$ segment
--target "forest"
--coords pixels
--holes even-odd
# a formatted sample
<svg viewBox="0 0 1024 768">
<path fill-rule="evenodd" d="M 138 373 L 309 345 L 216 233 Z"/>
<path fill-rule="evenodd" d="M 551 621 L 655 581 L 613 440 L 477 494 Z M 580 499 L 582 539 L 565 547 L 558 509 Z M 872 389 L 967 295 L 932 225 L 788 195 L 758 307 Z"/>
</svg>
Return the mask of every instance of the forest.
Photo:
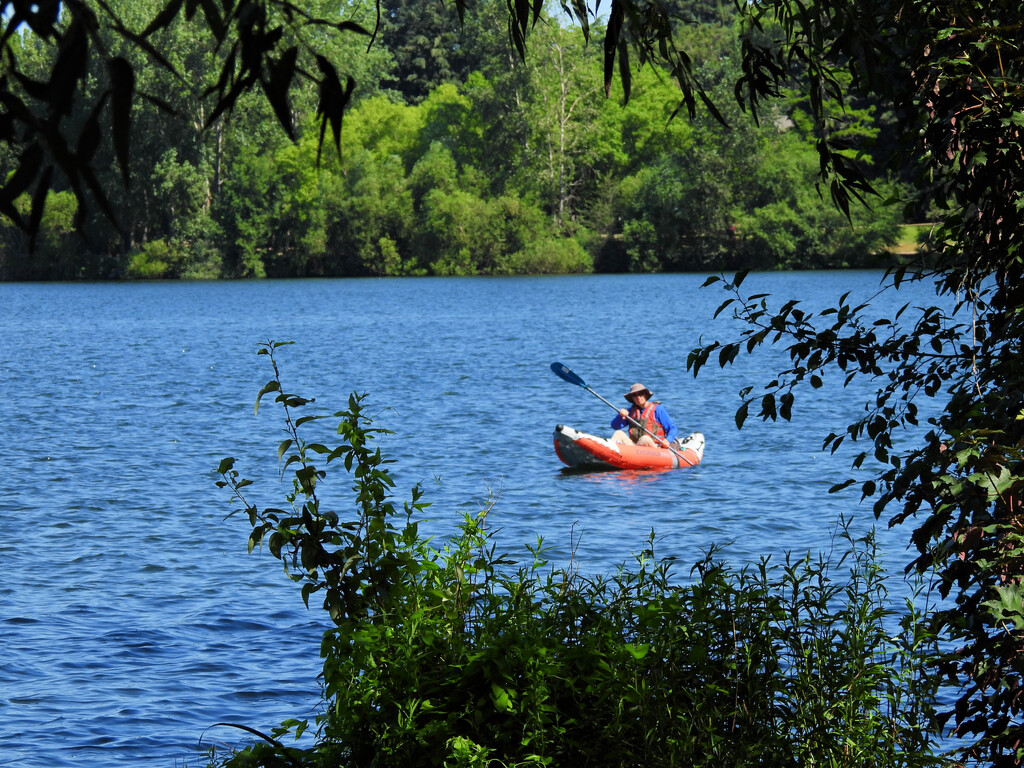
<svg viewBox="0 0 1024 768">
<path fill-rule="evenodd" d="M 676 39 L 692 58 L 693 74 L 720 111 L 698 110 L 694 119 L 680 112 L 678 87 L 662 66 L 635 69 L 627 97 L 620 79 L 607 92 L 601 74 L 600 18 L 588 42 L 556 4 L 544 12 L 531 32 L 531 55 L 521 59 L 510 44 L 505 1 L 486 0 L 467 5 L 461 24 L 451 5 L 392 0 L 377 5 L 363 0 L 314 0 L 308 12 L 352 22 L 352 34 L 323 34 L 315 48 L 352 78 L 340 143 L 323 142 L 317 119 L 317 85 L 297 78 L 287 107 L 294 134 L 280 130 L 281 108 L 254 92 L 242 92 L 230 110 L 216 111 L 211 95 L 221 56 L 199 16 L 178 15 L 151 39 L 173 70 L 140 49 L 124 31 L 138 34 L 163 6 L 156 0 L 111 0 L 109 7 L 124 29 L 105 24 L 96 30 L 110 56 L 122 56 L 133 68 L 137 97 L 132 105 L 131 164 L 124 185 L 110 146 L 96 149 L 99 184 L 110 191 L 109 212 L 95 205 L 79 211 L 80 199 L 58 172 L 50 187 L 34 238 L 0 213 L 0 280 L 276 278 L 322 276 L 474 275 L 828 268 L 888 266 L 886 249 L 896 243 L 902 222 L 925 220 L 929 213 L 900 204 L 910 180 L 890 174 L 886 162 L 898 138 L 896 117 L 851 84 L 844 104 L 834 104 L 829 138 L 870 181 L 876 193 L 854 203 L 845 216 L 818 182 L 821 132 L 810 116 L 803 73 L 791 74 L 792 86 L 756 121 L 738 107 L 731 88 L 741 74 L 736 12 L 730 3 L 678 0 L 670 3 Z M 24 77 L 15 84 L 27 93 L 56 66 L 57 49 L 41 36 L 24 33 L 11 38 Z M 90 104 L 109 76 L 94 58 L 80 93 L 68 107 L 70 125 L 88 125 Z M 8 178 L 20 160 L 6 144 L 0 158 Z M 302 50 L 296 68 L 316 69 L 311 51 Z M 25 216 L 32 203 L 27 191 L 12 203 Z"/>
</svg>

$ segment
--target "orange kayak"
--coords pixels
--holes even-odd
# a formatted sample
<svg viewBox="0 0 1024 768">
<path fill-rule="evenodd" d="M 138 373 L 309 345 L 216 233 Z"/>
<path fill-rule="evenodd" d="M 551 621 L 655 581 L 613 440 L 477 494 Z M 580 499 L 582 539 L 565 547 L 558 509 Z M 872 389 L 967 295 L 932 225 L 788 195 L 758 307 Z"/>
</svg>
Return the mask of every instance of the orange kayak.
<svg viewBox="0 0 1024 768">
<path fill-rule="evenodd" d="M 557 425 L 554 434 L 554 447 L 559 459 L 569 467 L 583 469 L 645 469 L 691 467 L 701 463 L 706 438 L 700 433 L 694 433 L 673 443 L 673 450 L 658 447 L 638 446 L 631 443 L 615 443 L 608 439 L 581 432 L 563 425 Z"/>
</svg>

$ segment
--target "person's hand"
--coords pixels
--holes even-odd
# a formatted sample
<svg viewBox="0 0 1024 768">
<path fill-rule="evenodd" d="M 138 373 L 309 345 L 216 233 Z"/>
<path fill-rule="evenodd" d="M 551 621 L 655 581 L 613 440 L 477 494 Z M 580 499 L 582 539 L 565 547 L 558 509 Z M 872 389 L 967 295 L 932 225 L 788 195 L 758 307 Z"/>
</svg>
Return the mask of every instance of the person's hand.
<svg viewBox="0 0 1024 768">
<path fill-rule="evenodd" d="M 622 419 L 628 419 L 628 412 L 627 410 L 623 408 L 624 409 L 619 409 L 619 414 Z"/>
</svg>

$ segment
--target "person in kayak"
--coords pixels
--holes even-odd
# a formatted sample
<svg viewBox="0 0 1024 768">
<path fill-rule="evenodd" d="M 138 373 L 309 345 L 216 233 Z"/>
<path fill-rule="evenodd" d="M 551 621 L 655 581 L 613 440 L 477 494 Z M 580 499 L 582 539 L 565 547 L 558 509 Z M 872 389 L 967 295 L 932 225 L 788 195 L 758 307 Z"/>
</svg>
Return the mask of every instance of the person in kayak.
<svg viewBox="0 0 1024 768">
<path fill-rule="evenodd" d="M 633 385 L 623 397 L 632 404 L 629 409 L 620 409 L 618 414 L 610 424 L 615 431 L 611 438 L 613 442 L 626 443 L 630 442 L 644 446 L 667 447 L 676 440 L 678 431 L 666 409 L 661 403 L 652 400 L 652 392 L 642 384 L 638 383 Z M 643 426 L 648 432 L 632 424 L 630 420 Z"/>
</svg>

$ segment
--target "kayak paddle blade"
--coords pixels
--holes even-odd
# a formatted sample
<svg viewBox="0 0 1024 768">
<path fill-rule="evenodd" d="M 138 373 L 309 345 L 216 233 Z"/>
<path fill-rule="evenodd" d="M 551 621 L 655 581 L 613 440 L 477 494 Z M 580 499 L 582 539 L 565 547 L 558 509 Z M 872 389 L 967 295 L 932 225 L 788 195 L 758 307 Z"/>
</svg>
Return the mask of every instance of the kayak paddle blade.
<svg viewBox="0 0 1024 768">
<path fill-rule="evenodd" d="M 567 367 L 559 362 L 553 362 L 550 367 L 555 374 L 567 382 L 586 388 L 587 386 L 583 380 Z"/>
</svg>

